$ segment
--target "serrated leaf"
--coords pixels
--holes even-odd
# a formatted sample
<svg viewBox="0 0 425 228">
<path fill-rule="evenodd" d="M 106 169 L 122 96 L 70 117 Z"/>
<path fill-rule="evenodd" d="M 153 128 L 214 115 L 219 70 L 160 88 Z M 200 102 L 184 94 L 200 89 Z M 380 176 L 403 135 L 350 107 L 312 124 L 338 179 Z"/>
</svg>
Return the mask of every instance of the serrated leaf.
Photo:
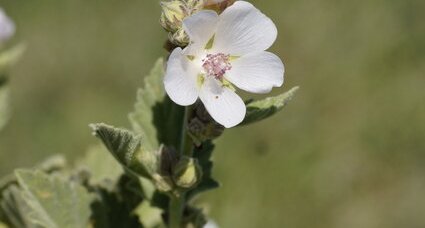
<svg viewBox="0 0 425 228">
<path fill-rule="evenodd" d="M 284 108 L 291 99 L 292 99 L 299 87 L 295 87 L 286 92 L 277 96 L 273 97 L 269 97 L 265 99 L 251 102 L 247 104 L 247 111 L 246 116 L 243 122 L 238 126 L 249 124 L 260 121 L 269 117 L 273 115 Z"/>
<path fill-rule="evenodd" d="M 110 186 L 114 186 L 118 180 L 120 176 L 124 173 L 123 169 L 110 153 L 109 153 L 105 147 L 101 145 L 97 145 L 89 148 L 87 152 L 83 158 L 77 162 L 77 168 L 87 170 L 90 174 L 89 184 L 93 186 L 96 185 L 102 185 L 107 183 Z"/>
<path fill-rule="evenodd" d="M 110 191 L 99 186 L 95 187 L 94 190 L 97 196 L 92 205 L 93 210 L 92 221 L 92 228 L 114 228 L 118 227 L 127 228 L 141 228 L 142 226 L 135 211 L 137 207 L 143 200 L 141 196 L 134 191 L 133 187 L 128 187 L 135 181 L 126 175 L 122 175 L 119 180 L 114 191 Z"/>
<path fill-rule="evenodd" d="M 65 228 L 86 227 L 88 226 L 91 213 L 90 207 L 94 197 L 88 193 L 86 189 L 74 182 L 60 179 L 57 177 L 50 177 L 41 171 L 21 170 L 16 170 L 15 174 L 22 189 L 23 193 L 23 199 L 29 207 L 31 212 L 28 215 L 32 223 L 47 228 Z"/>
<path fill-rule="evenodd" d="M 172 147 L 179 148 L 179 144 L 182 122 L 184 114 L 184 107 L 177 105 L 169 99 L 166 95 L 163 84 L 164 70 L 164 65 L 162 57 L 155 64 L 149 75 L 144 78 L 144 87 L 138 90 L 137 99 L 135 106 L 135 110 L 128 115 L 134 131 L 146 139 L 143 143 L 143 148 L 150 150 L 157 150 L 161 143 Z"/>
<path fill-rule="evenodd" d="M 212 178 L 212 173 L 213 163 L 211 160 L 212 153 L 215 147 L 211 140 L 208 140 L 203 143 L 200 147 L 195 148 L 194 153 L 194 158 L 198 159 L 199 164 L 202 168 L 202 173 L 203 173 L 201 182 L 199 183 L 195 189 L 189 191 L 187 196 L 189 199 L 202 192 L 211 190 L 220 187 L 219 183 Z"/>
<path fill-rule="evenodd" d="M 61 171 L 66 168 L 66 162 L 65 158 L 61 155 L 55 155 L 48 158 L 42 162 L 35 166 L 35 169 L 41 170 L 46 173 L 49 174 Z M 0 192 L 9 187 L 10 185 L 17 184 L 17 179 L 15 175 L 14 174 L 10 174 L 6 176 L 5 176 L 0 179 Z M 0 198 L 1 200 L 1 195 Z"/>
<path fill-rule="evenodd" d="M 127 130 L 123 129 L 116 128 L 105 124 L 90 124 L 96 136 L 101 139 L 104 144 L 109 151 L 123 166 L 131 171 L 143 176 L 148 177 L 156 170 L 156 159 L 155 155 L 152 151 L 148 151 L 141 148 L 142 137 L 131 132 Z"/>
<path fill-rule="evenodd" d="M 15 185 L 11 185 L 6 189 L 3 190 L 1 196 L 0 207 L 2 216 L 1 220 L 3 221 L 11 227 L 22 228 L 31 228 L 36 226 L 28 220 L 28 214 L 30 213 L 30 209 L 23 199 L 21 190 Z"/>
</svg>

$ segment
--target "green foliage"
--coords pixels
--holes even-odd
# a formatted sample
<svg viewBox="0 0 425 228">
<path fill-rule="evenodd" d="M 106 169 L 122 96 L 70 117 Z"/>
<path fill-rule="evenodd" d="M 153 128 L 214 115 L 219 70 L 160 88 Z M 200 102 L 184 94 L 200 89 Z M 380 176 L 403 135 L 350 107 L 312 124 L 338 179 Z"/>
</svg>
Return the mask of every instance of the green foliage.
<svg viewBox="0 0 425 228">
<path fill-rule="evenodd" d="M 91 213 L 90 209 L 90 205 L 93 199 L 93 196 L 89 194 L 87 190 L 80 186 L 76 183 L 56 177 L 49 176 L 40 171 L 24 170 L 16 170 L 16 174 L 19 184 L 22 188 L 22 195 L 23 199 L 30 209 L 28 215 L 30 222 L 47 228 L 84 227 L 88 225 Z"/>
<path fill-rule="evenodd" d="M 273 97 L 269 97 L 265 99 L 251 102 L 247 104 L 247 111 L 246 116 L 243 122 L 239 126 L 245 125 L 260 121 L 269 117 L 273 115 L 284 108 L 287 104 L 292 99 L 299 87 L 294 87 L 289 91 L 277 96 Z"/>
<path fill-rule="evenodd" d="M 100 138 L 106 147 L 113 156 L 126 168 L 136 173 L 145 177 L 149 177 L 154 170 L 156 166 L 155 155 L 149 151 L 141 149 L 141 143 L 142 139 L 140 135 L 136 135 L 128 130 L 115 128 L 111 126 L 104 124 L 91 124 L 90 126 L 92 127 L 96 136 Z"/>
<path fill-rule="evenodd" d="M 35 227 L 35 224 L 30 221 L 27 215 L 32 211 L 22 197 L 22 191 L 15 184 L 10 186 L 6 189 L 2 190 L 1 194 L 0 209 L 0 220 L 8 224 L 12 227 L 21 228 L 30 228 Z"/>
<path fill-rule="evenodd" d="M 194 156 L 198 161 L 202 169 L 202 178 L 200 182 L 195 189 L 190 190 L 188 193 L 188 198 L 191 198 L 202 192 L 211 190 L 219 187 L 219 183 L 212 178 L 212 173 L 213 163 L 211 160 L 212 153 L 215 147 L 211 140 L 209 140 L 205 142 L 199 147 L 195 148 L 194 152 Z"/>
<path fill-rule="evenodd" d="M 182 122 L 184 114 L 184 107 L 179 106 L 172 102 L 166 95 L 163 84 L 164 70 L 164 65 L 163 60 L 161 57 L 155 64 L 149 75 L 144 78 L 144 87 L 138 90 L 137 99 L 135 106 L 135 110 L 129 114 L 129 118 L 135 132 L 141 135 L 145 140 L 143 143 L 142 147 L 148 150 L 157 150 L 161 144 L 172 146 L 179 149 L 180 143 Z"/>
<path fill-rule="evenodd" d="M 164 216 L 169 216 L 174 211 L 169 209 L 170 198 L 178 200 L 176 206 L 183 212 L 181 223 L 188 227 L 203 227 L 207 220 L 202 210 L 189 205 L 188 201 L 202 192 L 219 187 L 219 183 L 212 178 L 213 163 L 211 159 L 214 148 L 213 139 L 221 135 L 224 128 L 216 123 L 201 106 L 185 114 L 185 109 L 173 103 L 166 95 L 162 82 L 164 73 L 163 60 L 159 59 L 150 73 L 145 79 L 145 86 L 139 90 L 134 112 L 130 113 L 130 120 L 134 131 L 113 127 L 102 123 L 90 125 L 94 133 L 103 143 L 105 147 L 92 147 L 84 158 L 80 159 L 73 168 L 67 169 L 65 160 L 59 156 L 37 166 L 36 171 L 18 170 L 14 175 L 0 181 L 0 220 L 13 227 L 84 227 L 105 228 L 122 227 L 126 228 L 153 227 L 164 227 Z M 243 124 L 259 121 L 272 115 L 283 108 L 298 88 L 297 87 L 284 94 L 247 104 L 247 116 Z M 189 139 L 197 134 L 203 135 L 195 143 Z M 207 127 L 205 131 L 197 131 L 200 125 Z"/>
</svg>

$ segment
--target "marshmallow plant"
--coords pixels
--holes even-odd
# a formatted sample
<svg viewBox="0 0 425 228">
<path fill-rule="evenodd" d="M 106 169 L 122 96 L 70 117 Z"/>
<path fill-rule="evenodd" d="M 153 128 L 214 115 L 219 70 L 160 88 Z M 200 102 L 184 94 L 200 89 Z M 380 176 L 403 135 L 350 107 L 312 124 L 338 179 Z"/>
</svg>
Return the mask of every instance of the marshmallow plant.
<svg viewBox="0 0 425 228">
<path fill-rule="evenodd" d="M 183 228 L 220 227 L 212 220 L 207 218 L 204 211 L 196 206 L 194 200 L 200 193 L 220 187 L 219 182 L 212 177 L 214 140 L 229 128 L 243 126 L 263 120 L 280 111 L 293 96 L 298 88 L 294 88 L 283 94 L 258 100 L 244 100 L 238 93 L 242 91 L 258 94 L 270 93 L 274 87 L 282 87 L 284 80 L 284 66 L 279 56 L 267 51 L 277 39 L 278 31 L 273 21 L 249 2 L 226 0 L 171 0 L 161 2 L 162 10 L 160 23 L 169 35 L 165 46 L 170 53 L 165 60 L 160 57 L 149 74 L 144 79 L 144 86 L 138 92 L 134 111 L 128 114 L 132 129 L 117 128 L 103 123 L 90 124 L 94 135 L 99 138 L 103 145 L 91 147 L 87 155 L 72 166 L 67 165 L 62 157 L 54 157 L 31 169 L 22 169 L 0 182 L 0 221 L 7 227 L 158 227 Z M 12 31 L 11 27 L 1 25 L 1 31 Z"/>
</svg>

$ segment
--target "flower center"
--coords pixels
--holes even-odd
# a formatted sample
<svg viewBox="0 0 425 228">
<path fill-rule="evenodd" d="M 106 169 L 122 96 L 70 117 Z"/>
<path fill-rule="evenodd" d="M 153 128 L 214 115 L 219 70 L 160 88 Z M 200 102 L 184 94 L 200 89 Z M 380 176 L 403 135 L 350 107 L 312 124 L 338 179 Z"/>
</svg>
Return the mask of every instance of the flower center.
<svg viewBox="0 0 425 228">
<path fill-rule="evenodd" d="M 202 60 L 203 64 L 202 66 L 208 76 L 212 76 L 219 80 L 223 78 L 223 76 L 226 72 L 227 71 L 231 69 L 232 67 L 230 63 L 230 55 L 226 55 L 222 53 L 217 53 L 219 54 L 207 54 L 205 58 L 203 59 Z"/>
</svg>

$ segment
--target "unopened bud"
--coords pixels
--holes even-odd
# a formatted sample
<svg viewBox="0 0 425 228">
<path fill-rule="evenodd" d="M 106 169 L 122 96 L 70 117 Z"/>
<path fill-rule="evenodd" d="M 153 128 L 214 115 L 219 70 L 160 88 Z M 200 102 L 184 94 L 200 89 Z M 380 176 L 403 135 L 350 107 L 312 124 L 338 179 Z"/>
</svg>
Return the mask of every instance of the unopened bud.
<svg viewBox="0 0 425 228">
<path fill-rule="evenodd" d="M 189 119 L 188 130 L 189 134 L 197 146 L 200 146 L 201 143 L 207 140 L 211 140 L 221 136 L 224 130 L 224 127 L 216 122 L 209 114 L 202 103 L 198 102 L 195 107 L 194 113 L 190 120 Z"/>
<path fill-rule="evenodd" d="M 179 0 L 174 0 L 172 1 L 165 1 L 161 2 L 162 12 L 160 20 L 161 25 L 168 31 L 170 32 L 174 32 L 178 30 L 182 27 L 182 23 L 183 19 L 187 16 L 187 8 L 184 2 Z"/>
<path fill-rule="evenodd" d="M 173 179 L 176 185 L 182 188 L 184 188 L 188 189 L 194 187 L 201 179 L 202 175 L 202 171 L 196 159 L 187 157 L 182 157 L 173 170 Z"/>
<path fill-rule="evenodd" d="M 173 43 L 179 46 L 183 47 L 187 45 L 188 45 L 189 41 L 189 37 L 188 36 L 184 30 L 185 29 L 181 28 L 180 29 L 173 33 L 174 32 L 170 32 L 169 35 L 169 40 Z"/>
<path fill-rule="evenodd" d="M 223 12 L 226 8 L 232 5 L 236 0 L 203 0 L 205 1 L 204 5 L 204 9 L 209 9 L 214 10 L 219 13 Z"/>
</svg>

